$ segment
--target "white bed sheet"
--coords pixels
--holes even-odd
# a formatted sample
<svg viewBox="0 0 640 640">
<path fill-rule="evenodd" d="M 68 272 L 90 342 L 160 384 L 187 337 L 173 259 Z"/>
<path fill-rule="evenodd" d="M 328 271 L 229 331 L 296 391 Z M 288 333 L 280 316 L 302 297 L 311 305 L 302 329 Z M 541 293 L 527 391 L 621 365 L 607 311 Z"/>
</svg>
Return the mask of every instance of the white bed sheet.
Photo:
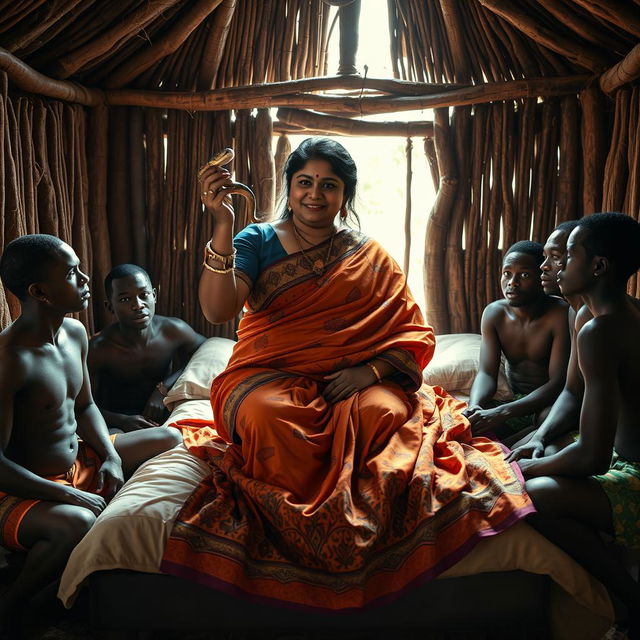
<svg viewBox="0 0 640 640">
<path fill-rule="evenodd" d="M 174 520 L 181 507 L 196 485 L 208 472 L 207 465 L 187 452 L 182 444 L 142 465 L 98 518 L 94 526 L 72 553 L 62 578 L 58 595 L 66 607 L 71 606 L 84 582 L 91 573 L 102 570 L 123 569 L 157 573 Z M 500 535 L 481 540 L 472 551 L 454 566 L 445 572 L 442 577 L 464 576 L 483 572 L 521 570 L 550 576 L 553 580 L 552 599 L 552 626 L 555 639 L 562 640 L 600 638 L 612 622 L 612 608 L 606 589 L 568 556 L 522 521 Z M 209 400 L 191 400 L 178 405 L 172 413 L 169 422 L 185 418 L 212 418 Z"/>
</svg>

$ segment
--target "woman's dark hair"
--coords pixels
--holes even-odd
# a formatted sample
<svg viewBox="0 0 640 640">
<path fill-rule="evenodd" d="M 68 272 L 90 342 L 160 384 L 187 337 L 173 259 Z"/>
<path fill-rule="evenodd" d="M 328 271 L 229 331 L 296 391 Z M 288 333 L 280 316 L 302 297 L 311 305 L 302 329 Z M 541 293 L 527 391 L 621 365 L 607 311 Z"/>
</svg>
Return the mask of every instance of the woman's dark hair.
<svg viewBox="0 0 640 640">
<path fill-rule="evenodd" d="M 349 217 L 354 219 L 359 227 L 360 222 L 354 208 L 357 180 L 357 168 L 349 152 L 338 142 L 332 139 L 323 137 L 313 137 L 305 139 L 289 156 L 284 167 L 285 188 L 282 197 L 282 210 L 281 217 L 285 219 L 290 217 L 291 213 L 287 206 L 287 197 L 290 192 L 292 178 L 294 174 L 301 170 L 309 160 L 319 159 L 327 161 L 331 166 L 333 171 L 344 183 L 345 206 Z"/>
</svg>

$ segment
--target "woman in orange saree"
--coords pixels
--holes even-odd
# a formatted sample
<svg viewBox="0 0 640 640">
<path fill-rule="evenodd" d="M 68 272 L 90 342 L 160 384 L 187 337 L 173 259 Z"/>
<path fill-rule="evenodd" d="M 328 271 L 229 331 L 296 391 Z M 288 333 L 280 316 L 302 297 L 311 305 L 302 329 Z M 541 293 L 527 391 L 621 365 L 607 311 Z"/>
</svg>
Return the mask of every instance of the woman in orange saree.
<svg viewBox="0 0 640 640">
<path fill-rule="evenodd" d="M 327 230 L 351 197 L 350 180 L 334 157 L 336 142 L 310 138 L 286 168 L 290 214 L 270 230 L 248 230 L 244 237 L 274 232 L 284 251 L 257 271 L 242 266 L 243 238 L 236 242 L 239 265 L 235 274 L 246 291 L 246 311 L 238 330 L 238 341 L 227 369 L 214 380 L 210 391 L 215 422 L 180 421 L 186 447 L 210 463 L 211 473 L 194 492 L 179 514 L 163 558 L 162 570 L 234 593 L 321 609 L 351 609 L 379 602 L 444 571 L 469 551 L 481 537 L 497 534 L 533 510 L 517 473 L 505 460 L 500 445 L 485 438 L 472 438 L 460 403 L 438 387 L 422 386 L 422 371 L 433 354 L 435 341 L 407 287 L 405 275 L 378 243 L 351 229 L 335 230 L 321 242 L 289 252 L 283 226 L 317 239 L 312 222 L 324 214 Z M 330 180 L 338 184 L 338 194 L 321 194 Z M 226 178 L 223 173 L 207 183 L 220 188 Z"/>
</svg>

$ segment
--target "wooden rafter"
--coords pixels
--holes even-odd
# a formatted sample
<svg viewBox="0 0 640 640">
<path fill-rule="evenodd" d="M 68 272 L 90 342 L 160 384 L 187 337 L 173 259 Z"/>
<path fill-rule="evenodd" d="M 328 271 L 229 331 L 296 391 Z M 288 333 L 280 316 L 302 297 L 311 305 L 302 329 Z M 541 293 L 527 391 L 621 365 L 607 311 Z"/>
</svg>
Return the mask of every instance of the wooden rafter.
<svg viewBox="0 0 640 640">
<path fill-rule="evenodd" d="M 122 87 L 135 78 L 162 58 L 176 51 L 193 31 L 218 7 L 222 0 L 200 0 L 192 5 L 186 13 L 175 21 L 164 37 L 149 47 L 129 58 L 108 77 L 104 83 L 105 88 Z"/>
<path fill-rule="evenodd" d="M 277 112 L 278 122 L 294 126 L 298 133 L 304 134 L 306 131 L 324 133 L 330 133 L 349 136 L 394 136 L 405 137 L 414 136 L 429 137 L 433 136 L 433 122 L 428 121 L 414 122 L 373 122 L 325 115 L 309 111 L 284 108 L 280 108 Z"/>
<path fill-rule="evenodd" d="M 209 92 L 173 92 L 122 90 L 105 91 L 106 101 L 112 105 L 120 105 L 183 109 L 194 111 L 208 111 L 268 107 L 286 107 L 314 109 L 328 114 L 357 116 L 450 106 L 457 106 L 540 96 L 557 96 L 578 92 L 586 86 L 592 76 L 585 74 L 559 78 L 548 78 L 491 83 L 443 91 L 440 84 L 438 93 L 428 93 L 424 95 L 395 97 L 377 96 L 348 97 L 298 93 L 292 94 L 268 95 L 269 85 L 259 85 Z"/>
<path fill-rule="evenodd" d="M 55 80 L 38 72 L 5 50 L 0 47 L 0 70 L 5 71 L 14 85 L 20 89 L 27 92 L 76 103 L 88 106 L 96 106 L 105 103 L 104 93 L 100 90 L 88 88 L 76 83 L 65 81 Z"/>
<path fill-rule="evenodd" d="M 640 11 L 634 8 L 630 7 L 628 3 L 617 0 L 573 0 L 578 4 L 591 13 L 617 26 L 625 31 L 640 37 Z"/>
<path fill-rule="evenodd" d="M 54 65 L 55 75 L 61 79 L 67 78 L 84 66 L 104 54 L 117 47 L 130 36 L 142 29 L 163 12 L 176 4 L 180 0 L 149 0 L 140 8 L 111 28 L 85 45 L 60 58 Z"/>
<path fill-rule="evenodd" d="M 600 76 L 600 86 L 603 92 L 607 93 L 611 93 L 625 84 L 632 82 L 640 77 L 640 44 L 637 44 L 624 59 Z"/>
<path fill-rule="evenodd" d="M 506 20 L 536 42 L 564 56 L 578 65 L 595 72 L 604 70 L 609 64 L 605 57 L 595 52 L 589 47 L 583 45 L 573 40 L 569 41 L 533 19 L 529 14 L 518 8 L 518 3 L 502 0 L 478 0 L 482 5 L 494 13 Z"/>
</svg>

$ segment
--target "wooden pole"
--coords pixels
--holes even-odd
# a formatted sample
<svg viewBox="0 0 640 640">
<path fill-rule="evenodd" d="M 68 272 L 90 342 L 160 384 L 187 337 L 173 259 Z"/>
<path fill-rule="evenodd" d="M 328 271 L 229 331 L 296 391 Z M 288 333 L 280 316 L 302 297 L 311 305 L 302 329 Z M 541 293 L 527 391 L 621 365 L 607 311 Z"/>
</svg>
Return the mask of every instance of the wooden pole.
<svg viewBox="0 0 640 640">
<path fill-rule="evenodd" d="M 355 98 L 349 97 L 303 94 L 267 95 L 271 85 L 258 85 L 207 92 L 168 92 L 158 91 L 112 90 L 105 92 L 107 103 L 114 106 L 121 105 L 181 109 L 192 111 L 211 111 L 286 106 L 300 108 L 311 108 L 331 114 L 359 116 L 410 110 L 466 105 L 539 96 L 559 96 L 578 92 L 586 86 L 591 76 L 586 75 L 556 78 L 542 78 L 491 83 L 420 96 L 391 97 L 381 96 Z M 356 77 L 344 75 L 343 79 Z"/>
<path fill-rule="evenodd" d="M 534 19 L 523 9 L 519 9 L 519 3 L 509 2 L 505 0 L 478 0 L 482 5 L 494 13 L 500 16 L 538 43 L 562 55 L 578 65 L 595 72 L 602 70 L 609 65 L 606 57 L 597 53 L 590 47 L 581 44 L 575 40 L 568 40 Z"/>
<path fill-rule="evenodd" d="M 116 88 L 124 86 L 162 58 L 174 52 L 184 43 L 187 38 L 208 16 L 223 0 L 200 0 L 188 9 L 185 15 L 175 20 L 170 28 L 164 36 L 149 47 L 130 57 L 110 74 L 103 83 L 106 88 Z"/>
<path fill-rule="evenodd" d="M 451 141 L 448 109 L 444 108 L 435 111 L 435 141 L 440 177 L 440 183 L 435 202 L 428 218 L 425 240 L 424 281 L 427 320 L 432 326 L 436 334 L 449 333 L 449 319 L 447 299 L 447 275 L 444 270 L 446 241 L 450 214 L 456 196 L 458 181 L 452 149 L 450 145 Z"/>
<path fill-rule="evenodd" d="M 119 21 L 112 27 L 83 46 L 74 50 L 58 59 L 53 65 L 54 75 L 61 79 L 66 79 L 87 64 L 104 54 L 118 48 L 128 37 L 142 29 L 165 11 L 171 8 L 179 0 L 148 0 L 138 9 L 124 19 L 120 16 Z"/>
<path fill-rule="evenodd" d="M 339 9 L 339 26 L 340 30 L 339 51 L 339 66 L 337 72 L 338 75 L 348 75 L 357 74 L 356 58 L 359 39 L 359 24 L 361 5 L 361 0 L 355 0 L 344 6 Z"/>
<path fill-rule="evenodd" d="M 602 200 L 604 176 L 604 171 L 607 155 L 607 142 L 609 138 L 606 109 L 604 102 L 604 96 L 595 83 L 588 88 L 581 92 L 580 97 L 582 117 L 581 126 L 581 143 L 583 174 L 582 208 L 581 215 L 600 211 L 603 204 Z"/>
<path fill-rule="evenodd" d="M 54 80 L 38 72 L 4 49 L 0 48 L 0 70 L 5 71 L 11 83 L 16 87 L 26 92 L 66 101 L 73 102 L 87 106 L 96 106 L 104 103 L 104 93 L 100 90 L 87 88 L 73 82 Z"/>
<path fill-rule="evenodd" d="M 600 87 L 604 93 L 609 94 L 625 84 L 632 82 L 640 78 L 640 43 L 629 52 L 625 58 L 600 76 Z"/>
<path fill-rule="evenodd" d="M 416 136 L 433 137 L 433 122 L 374 122 L 324 115 L 308 111 L 285 108 L 280 108 L 277 112 L 278 120 L 283 123 L 295 125 L 303 130 L 307 129 L 319 131 L 323 130 L 327 133 L 350 136 L 375 135 L 406 137 Z"/>
</svg>

